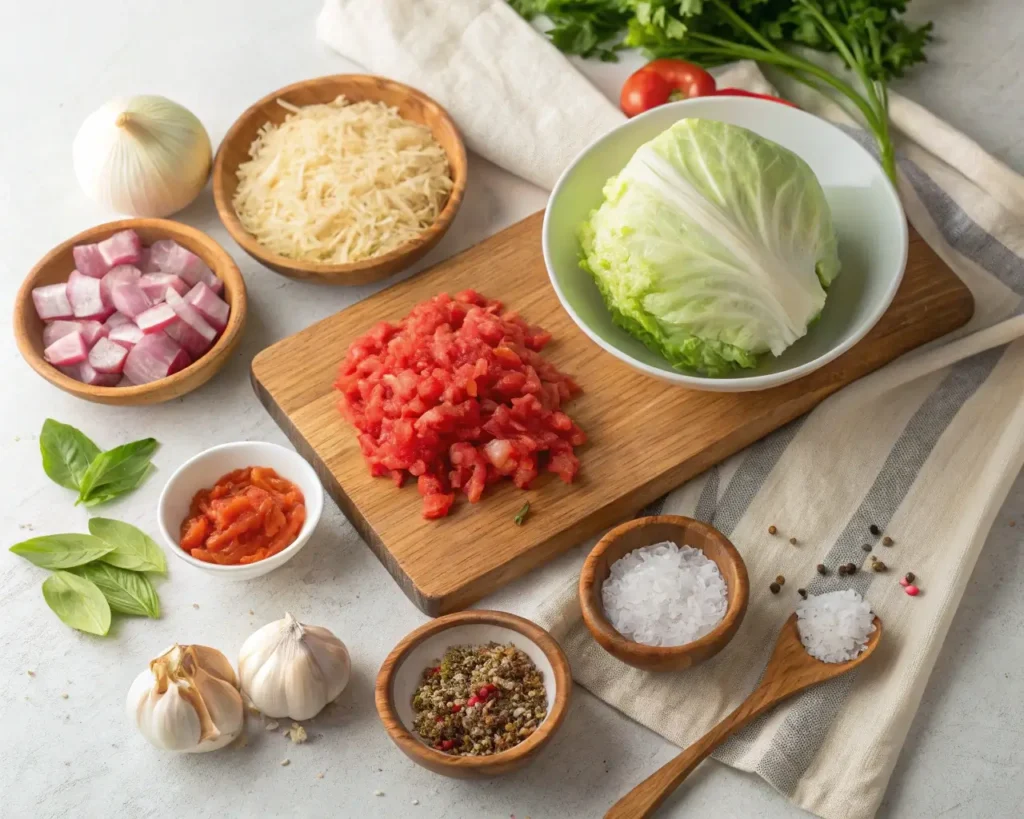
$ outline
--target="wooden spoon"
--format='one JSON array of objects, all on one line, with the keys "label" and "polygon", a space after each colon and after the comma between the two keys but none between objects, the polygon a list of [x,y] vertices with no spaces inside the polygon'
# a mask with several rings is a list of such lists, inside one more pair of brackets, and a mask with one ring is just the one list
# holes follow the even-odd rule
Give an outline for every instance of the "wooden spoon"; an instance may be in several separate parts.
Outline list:
[{"label": "wooden spoon", "polygon": [[825,663],[809,655],[800,641],[795,612],[785,623],[760,684],[740,706],[706,734],[619,800],[605,815],[605,819],[638,819],[651,816],[670,793],[722,742],[760,715],[784,700],[814,685],[839,676],[855,668],[869,657],[878,645],[883,630],[879,617],[874,618],[875,631],[871,634],[863,651],[854,659],[844,663]]}]

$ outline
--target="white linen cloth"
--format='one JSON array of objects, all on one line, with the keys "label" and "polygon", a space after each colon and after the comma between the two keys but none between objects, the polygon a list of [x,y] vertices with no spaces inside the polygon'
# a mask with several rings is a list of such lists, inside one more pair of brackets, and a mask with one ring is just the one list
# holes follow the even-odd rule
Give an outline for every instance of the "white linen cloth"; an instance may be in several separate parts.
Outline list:
[{"label": "white linen cloth", "polygon": [[[575,582],[586,549],[577,549],[488,600],[532,617],[551,629],[570,657],[575,679],[595,695],[682,747],[692,742],[735,707],[756,685],[782,622],[795,607],[797,586],[816,593],[849,586],[866,595],[884,622],[884,638],[875,656],[857,672],[812,689],[771,712],[722,747],[714,756],[733,767],[757,773],[801,807],[830,819],[871,817],[877,809],[949,626],[992,522],[1024,460],[1024,341],[1024,236],[1024,181],[969,139],[912,102],[892,93],[891,116],[898,133],[900,192],[910,222],[971,289],[977,305],[969,325],[846,387],[809,413],[671,493],[654,507],[707,520],[731,538],[745,557],[751,580],[750,604],[741,630],[723,653],[696,669],[674,674],[650,674],[622,665],[597,646],[581,622]],[[449,108],[470,149],[515,174],[549,189],[580,148],[623,120],[620,112],[501,0],[326,0],[316,27],[321,40],[370,71],[415,85]],[[894,546],[874,548],[891,569],[883,575],[863,570],[851,578],[817,575],[815,564],[863,563],[871,523],[893,536]],[[788,81],[783,90],[803,106],[848,128],[867,145],[870,141],[833,102]],[[759,91],[772,89],[755,65],[743,62],[726,70],[719,83]],[[915,571],[923,594],[910,599],[895,582],[905,571]],[[788,578],[783,595],[771,596],[767,585],[780,573]],[[767,536],[769,523],[778,526],[783,538]]]}]

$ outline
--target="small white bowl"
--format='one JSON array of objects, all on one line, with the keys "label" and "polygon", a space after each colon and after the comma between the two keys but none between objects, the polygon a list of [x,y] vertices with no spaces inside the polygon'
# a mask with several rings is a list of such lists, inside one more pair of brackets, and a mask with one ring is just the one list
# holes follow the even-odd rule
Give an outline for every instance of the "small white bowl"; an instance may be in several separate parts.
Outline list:
[{"label": "small white bowl", "polygon": [[[565,310],[585,334],[606,351],[640,372],[689,388],[707,391],[736,392],[769,389],[809,374],[847,352],[872,329],[892,302],[903,276],[908,250],[908,228],[897,192],[872,155],[841,129],[807,112],[776,102],[731,96],[697,97],[660,106],[632,119],[593,142],[566,168],[550,195],[542,230],[543,255],[552,284]],[[794,344],[777,357],[765,354],[756,368],[738,371],[727,377],[711,378],[680,370],[615,324],[592,278],[579,266],[578,228],[603,201],[603,188],[607,179],[620,171],[639,147],[684,118],[705,118],[742,126],[789,149],[807,162],[824,188],[838,235],[842,270],[829,289],[827,301],[819,320]]]},{"label": "small white bowl", "polygon": [[[244,441],[219,445],[206,450],[188,460],[172,474],[161,493],[158,503],[157,517],[160,530],[172,553],[181,560],[207,573],[231,580],[246,580],[264,575],[287,562],[307,543],[321,516],[324,501],[323,488],[313,468],[296,452],[276,444],[256,441]],[[192,499],[199,490],[211,487],[224,475],[232,471],[251,466],[271,467],[283,478],[295,484],[303,493],[306,509],[306,520],[295,541],[280,552],[256,563],[241,565],[221,565],[198,560],[180,548],[178,532],[188,513]]]}]

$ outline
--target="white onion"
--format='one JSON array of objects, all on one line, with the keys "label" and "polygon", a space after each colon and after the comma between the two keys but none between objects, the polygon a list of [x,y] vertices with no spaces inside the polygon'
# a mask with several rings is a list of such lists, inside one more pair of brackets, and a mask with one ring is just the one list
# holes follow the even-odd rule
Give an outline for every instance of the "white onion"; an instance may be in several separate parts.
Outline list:
[{"label": "white onion", "polygon": [[204,187],[210,171],[212,152],[209,137],[201,122],[187,109],[160,95],[113,98],[83,121],[73,145],[74,168],[81,187],[95,201],[120,213],[136,216],[161,217],[177,212],[192,202]]}]

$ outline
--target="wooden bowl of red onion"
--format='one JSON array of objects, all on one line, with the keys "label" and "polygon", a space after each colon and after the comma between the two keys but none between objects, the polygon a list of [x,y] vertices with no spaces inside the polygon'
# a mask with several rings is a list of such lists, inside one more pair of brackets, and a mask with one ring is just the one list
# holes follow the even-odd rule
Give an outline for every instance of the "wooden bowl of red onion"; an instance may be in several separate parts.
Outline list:
[{"label": "wooden bowl of red onion", "polygon": [[16,298],[13,324],[16,341],[23,357],[37,373],[64,391],[90,401],[114,405],[146,405],[167,401],[197,389],[222,368],[240,341],[247,313],[245,281],[233,259],[217,242],[195,228],[169,220],[142,218],[105,223],[81,232],[52,249],[28,274]]}]

